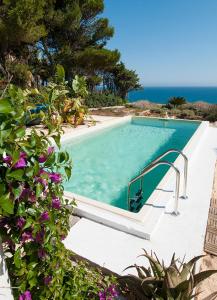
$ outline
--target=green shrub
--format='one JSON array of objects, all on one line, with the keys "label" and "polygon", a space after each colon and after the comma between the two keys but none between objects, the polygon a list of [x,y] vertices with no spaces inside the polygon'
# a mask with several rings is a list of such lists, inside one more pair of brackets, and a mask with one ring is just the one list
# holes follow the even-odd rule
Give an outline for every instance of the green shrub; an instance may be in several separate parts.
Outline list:
[{"label": "green shrub", "polygon": [[203,115],[205,119],[206,120],[212,122],[216,122],[217,120],[217,105],[212,105],[209,109],[205,111]]},{"label": "green shrub", "polygon": [[104,107],[116,106],[123,105],[127,102],[121,98],[112,94],[108,94],[92,93],[93,94],[89,94],[86,99],[85,102],[86,105],[91,108]]},{"label": "green shrub", "polygon": [[176,106],[174,107],[182,105],[187,103],[186,99],[183,97],[171,97],[168,101],[168,105],[171,106]]},{"label": "green shrub", "polygon": [[181,118],[193,119],[196,118],[195,112],[194,111],[189,109],[184,109],[186,110],[180,110],[179,114],[178,112],[178,117]]},{"label": "green shrub", "polygon": [[196,257],[186,263],[180,262],[176,259],[174,254],[170,263],[170,264],[167,268],[165,264],[160,262],[156,255],[149,255],[145,250],[143,256],[148,259],[149,267],[140,266],[136,265],[128,267],[130,268],[135,268],[139,276],[130,275],[124,276],[119,280],[123,288],[129,291],[130,295],[128,299],[146,300],[158,300],[162,299],[181,300],[189,300],[194,298],[195,287],[201,282],[213,274],[217,273],[217,270],[211,270],[195,273],[195,267],[196,263],[202,256]]},{"label": "green shrub", "polygon": [[152,114],[153,113],[160,114],[162,113],[162,109],[160,108],[155,108],[151,109]]}]

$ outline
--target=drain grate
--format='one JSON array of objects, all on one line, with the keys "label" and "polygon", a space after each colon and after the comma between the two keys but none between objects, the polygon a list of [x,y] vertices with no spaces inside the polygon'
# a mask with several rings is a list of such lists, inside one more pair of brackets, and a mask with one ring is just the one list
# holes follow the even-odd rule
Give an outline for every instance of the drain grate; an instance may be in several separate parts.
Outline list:
[{"label": "drain grate", "polygon": [[207,224],[205,241],[204,246],[204,251],[209,253],[212,254],[217,255],[217,164],[216,162],[215,168],[215,172],[213,185],[212,198],[211,198],[209,211]]}]

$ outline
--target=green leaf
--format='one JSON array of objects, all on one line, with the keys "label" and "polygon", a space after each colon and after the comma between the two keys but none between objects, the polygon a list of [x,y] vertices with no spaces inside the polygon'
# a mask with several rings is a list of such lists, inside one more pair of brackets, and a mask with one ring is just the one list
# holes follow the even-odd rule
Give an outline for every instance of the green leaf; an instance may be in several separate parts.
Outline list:
[{"label": "green leaf", "polygon": [[194,287],[196,287],[199,283],[212,275],[217,273],[217,270],[206,270],[208,271],[203,271],[193,276],[195,277],[193,279],[194,283]]},{"label": "green leaf", "polygon": [[29,279],[29,283],[30,287],[31,288],[37,285],[38,282],[36,277],[31,277],[33,278]]},{"label": "green leaf", "polygon": [[24,170],[22,169],[16,169],[18,170],[11,171],[11,172],[7,174],[7,177],[16,179],[17,180],[24,181],[23,174],[24,176]]},{"label": "green leaf", "polygon": [[5,130],[0,130],[0,137],[1,143],[6,139],[8,138],[12,131],[12,129],[9,129]]},{"label": "green leaf", "polygon": [[35,216],[37,212],[36,211],[36,210],[32,208],[28,208],[27,210],[27,214],[28,213],[33,216]]},{"label": "green leaf", "polygon": [[10,103],[7,99],[0,99],[0,113],[4,114],[8,114],[12,112],[13,110],[13,109]]},{"label": "green leaf", "polygon": [[65,152],[60,152],[58,156],[59,156],[59,163],[62,163],[65,159],[66,161],[66,156]]},{"label": "green leaf", "polygon": [[29,228],[32,224],[32,222],[33,224],[32,219],[28,218],[26,221],[26,223],[24,227],[23,226],[23,230]]},{"label": "green leaf", "polygon": [[16,267],[19,268],[20,268],[22,262],[21,257],[20,249],[16,250],[16,251],[14,255],[14,262]]},{"label": "green leaf", "polygon": [[0,183],[0,195],[4,194],[6,189],[6,187],[4,183]]},{"label": "green leaf", "polygon": [[14,210],[14,204],[12,200],[10,198],[10,193],[3,195],[0,197],[0,206],[3,210],[9,214],[13,214]]},{"label": "green leaf", "polygon": [[19,186],[15,188],[12,188],[13,193],[16,199],[17,198],[20,196],[21,191],[21,187]]},{"label": "green leaf", "polygon": [[15,132],[16,137],[20,138],[24,136],[25,134],[25,127],[22,127],[18,128]]},{"label": "green leaf", "polygon": [[197,261],[198,260],[202,258],[203,257],[205,256],[203,255],[199,255],[201,256],[197,256],[192,259],[187,263],[185,263],[183,264],[183,268],[180,275],[183,281],[187,279],[189,274]]},{"label": "green leaf", "polygon": [[53,135],[52,138],[53,138],[55,142],[59,149],[60,147],[60,135],[59,134],[57,135]]},{"label": "green leaf", "polygon": [[53,165],[55,161],[55,153],[52,153],[48,158],[44,164],[44,166],[48,167]]},{"label": "green leaf", "polygon": [[37,183],[36,186],[36,197],[38,198],[41,194],[43,189],[41,184],[39,183]]},{"label": "green leaf", "polygon": [[34,169],[32,167],[28,167],[28,169],[27,167],[25,172],[26,176],[31,177],[32,177],[34,173]]},{"label": "green leaf", "polygon": [[70,178],[71,176],[71,169],[72,168],[68,167],[63,168],[65,169],[65,172],[69,181]]}]

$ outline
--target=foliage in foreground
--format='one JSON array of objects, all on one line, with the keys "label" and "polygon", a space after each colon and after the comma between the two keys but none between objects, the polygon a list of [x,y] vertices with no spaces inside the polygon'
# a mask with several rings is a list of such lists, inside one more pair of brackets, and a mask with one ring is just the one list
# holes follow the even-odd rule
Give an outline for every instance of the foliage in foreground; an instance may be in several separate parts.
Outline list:
[{"label": "foliage in foreground", "polygon": [[188,263],[180,262],[176,259],[174,254],[172,258],[169,267],[164,266],[164,262],[160,263],[160,262],[156,255],[149,255],[145,250],[142,256],[147,257],[150,267],[147,267],[135,265],[128,268],[135,268],[139,276],[130,275],[120,278],[120,284],[129,291],[129,299],[134,300],[151,300],[149,299],[158,300],[189,300],[195,298],[195,289],[199,283],[217,272],[217,270],[210,270],[197,273],[195,271],[196,263],[202,256],[198,256],[192,259]]},{"label": "foliage in foreground", "polygon": [[[45,111],[49,110],[49,114],[53,116],[51,118],[49,121],[56,125],[64,123],[72,124],[76,127],[78,125],[83,124],[84,120],[88,113],[87,107],[83,104],[84,98],[88,95],[85,78],[76,75],[71,84],[68,83],[65,79],[65,70],[61,65],[57,65],[56,71],[55,75],[54,80],[49,82],[47,87],[39,89],[26,89],[25,94],[28,98],[26,108],[26,110],[33,108],[40,103],[45,107]],[[40,118],[40,112],[37,116],[37,112],[34,116],[30,113],[29,119],[34,118]]]},{"label": "foliage in foreground", "polygon": [[[25,126],[25,112],[27,100],[27,95],[20,89],[10,85],[7,92],[0,100],[0,184],[0,233],[9,273],[15,299],[24,300],[74,299],[78,300],[91,299],[99,299],[100,293],[114,291],[113,278],[105,277],[97,271],[90,270],[82,263],[72,264],[70,257],[73,254],[66,250],[62,241],[66,236],[69,229],[69,217],[74,204],[63,197],[63,180],[71,176],[71,164],[67,152],[56,151],[50,140],[54,140],[59,147],[61,129],[58,122],[52,122],[53,114],[50,108],[46,114],[41,114],[43,121],[48,127],[48,134],[31,129],[27,134]],[[51,96],[57,92],[56,88],[50,92]]]}]

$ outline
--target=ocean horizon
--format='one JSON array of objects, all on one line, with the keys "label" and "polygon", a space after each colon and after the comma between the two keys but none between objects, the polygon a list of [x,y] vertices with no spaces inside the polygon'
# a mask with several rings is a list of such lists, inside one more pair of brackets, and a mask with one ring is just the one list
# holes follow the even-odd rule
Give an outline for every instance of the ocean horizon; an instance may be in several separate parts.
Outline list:
[{"label": "ocean horizon", "polygon": [[141,89],[137,90],[134,90],[128,93],[128,97],[126,98],[130,101],[128,102],[133,102],[143,100],[147,100],[151,102],[159,103],[163,104],[167,103],[169,98],[174,96],[178,97],[179,96],[183,97],[189,102],[203,101],[212,104],[217,104],[217,86],[215,87],[145,87]]}]

